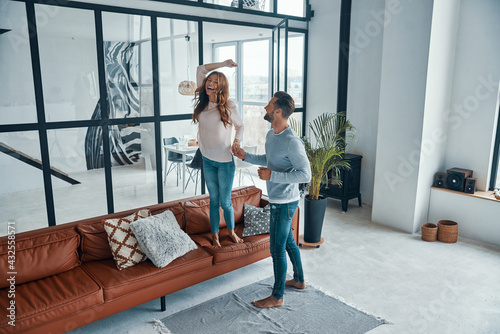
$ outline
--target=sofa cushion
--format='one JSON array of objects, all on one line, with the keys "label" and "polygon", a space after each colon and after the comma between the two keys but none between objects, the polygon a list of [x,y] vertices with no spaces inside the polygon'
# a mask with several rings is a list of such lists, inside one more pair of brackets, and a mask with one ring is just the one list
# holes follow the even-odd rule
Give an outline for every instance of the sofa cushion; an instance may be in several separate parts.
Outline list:
[{"label": "sofa cushion", "polygon": [[[82,239],[80,249],[82,262],[89,262],[99,260],[108,259],[113,257],[108,241],[108,237],[103,225],[102,219],[108,219],[104,216],[97,221],[82,223],[77,225],[76,229],[81,235]],[[167,210],[169,210],[173,212],[182,229],[185,225],[183,204],[179,202],[170,202],[154,205],[150,207],[151,215],[155,215]],[[134,210],[130,210],[125,212],[112,214],[109,218],[117,218],[126,216],[132,214]]]},{"label": "sofa cushion", "polygon": [[[191,201],[184,202],[186,225],[186,232],[191,235],[210,232],[210,216],[209,197],[205,197]],[[243,222],[243,204],[246,203],[255,206],[259,206],[262,193],[262,191],[255,187],[245,187],[247,188],[236,189],[232,191],[231,197],[235,219],[235,223]],[[223,217],[222,209],[220,209],[221,215],[220,213],[221,220],[219,226],[220,229],[226,227],[226,223]]]},{"label": "sofa cushion", "polygon": [[148,217],[150,213],[149,209],[142,209],[131,215],[121,218],[107,219],[103,221],[104,228],[108,236],[109,245],[111,249],[117,268],[121,270],[130,267],[146,260],[146,255],[139,245],[138,242],[131,229],[131,223],[140,219]]},{"label": "sofa cushion", "polygon": [[[213,256],[215,264],[245,256],[261,251],[269,250],[269,234],[257,235],[243,238],[244,243],[234,243],[229,237],[227,228],[225,228],[220,230],[219,238],[222,247],[213,247],[212,244],[211,232],[191,236],[194,241],[208,251]],[[243,224],[237,224],[235,227],[235,233],[242,238]]]},{"label": "sofa cushion", "polygon": [[233,190],[232,195],[232,201],[235,219],[235,223],[239,223],[244,221],[244,203],[254,206],[259,206],[260,201],[262,196],[262,190],[253,186],[251,187],[247,187],[239,189]]},{"label": "sofa cushion", "polygon": [[[78,248],[80,237],[73,227],[64,229],[60,229],[54,232],[44,232],[38,235],[36,231],[32,231],[15,236],[15,245],[9,245],[9,239],[6,237],[1,239],[0,244],[0,271],[2,275],[12,272],[16,272],[16,284],[21,284],[64,272],[72,269],[80,265],[78,253]],[[0,288],[4,288],[8,286],[8,282],[2,279],[0,283]],[[15,262],[9,263],[9,256],[15,255]],[[11,253],[15,250],[15,254]]]},{"label": "sofa cushion", "polygon": [[244,229],[242,234],[244,238],[245,237],[262,234],[268,234],[270,229],[270,206],[268,205],[263,208],[253,206],[245,203],[244,206]]},{"label": "sofa cushion", "polygon": [[107,303],[115,299],[125,295],[173,278],[212,266],[212,256],[202,249],[198,248],[171,262],[171,263],[163,268],[158,268],[149,260],[121,271],[117,269],[112,259],[107,260],[90,262],[83,265],[84,269],[87,271],[100,282],[104,289],[104,297]]},{"label": "sofa cushion", "polygon": [[113,257],[106,232],[102,221],[94,222],[93,223],[81,224],[76,227],[81,236],[81,241],[80,250],[82,263],[87,262],[111,258]]},{"label": "sofa cushion", "polygon": [[[23,332],[29,328],[33,329],[42,324],[74,314],[103,303],[103,292],[100,286],[88,275],[83,271],[82,267],[77,267],[72,270],[42,279],[27,283],[17,285],[15,289],[15,327],[10,326],[7,321],[11,320],[5,316],[0,317],[0,332],[5,333],[9,333],[10,328],[14,334]],[[6,310],[10,301],[8,297],[9,288],[0,290],[0,306],[2,310]]]},{"label": "sofa cushion", "polygon": [[183,203],[181,202],[170,202],[168,203],[164,203],[153,206],[150,208],[151,212],[151,215],[157,215],[167,210],[171,211],[174,215],[180,227],[184,230],[186,225],[184,214],[184,210]]},{"label": "sofa cushion", "polygon": [[190,238],[179,226],[174,215],[171,211],[167,210],[160,214],[141,219],[131,223],[130,227],[136,237],[140,247],[155,266],[162,268],[177,258],[197,248],[196,244]]}]

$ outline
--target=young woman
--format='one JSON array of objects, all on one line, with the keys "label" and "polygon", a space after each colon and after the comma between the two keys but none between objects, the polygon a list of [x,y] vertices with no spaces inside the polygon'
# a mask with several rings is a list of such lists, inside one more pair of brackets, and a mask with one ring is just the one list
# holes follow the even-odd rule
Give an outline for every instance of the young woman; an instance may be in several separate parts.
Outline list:
[{"label": "young woman", "polygon": [[[221,62],[202,65],[197,68],[197,88],[195,94],[195,107],[192,119],[194,123],[198,123],[198,139],[200,150],[203,156],[203,165],[205,178],[210,198],[210,223],[214,247],[221,247],[219,239],[219,224],[220,220],[219,207],[222,207],[225,221],[229,232],[229,236],[233,242],[238,243],[244,242],[234,233],[234,215],[231,200],[231,193],[235,170],[235,166],[232,154],[232,147],[238,147],[243,133],[243,124],[236,105],[233,101],[229,100],[229,87],[227,78],[224,74],[213,70],[223,67],[236,67],[237,65],[232,59]],[[231,138],[233,126],[235,130],[235,138],[231,146]],[[210,71],[214,71],[207,76]]]}]

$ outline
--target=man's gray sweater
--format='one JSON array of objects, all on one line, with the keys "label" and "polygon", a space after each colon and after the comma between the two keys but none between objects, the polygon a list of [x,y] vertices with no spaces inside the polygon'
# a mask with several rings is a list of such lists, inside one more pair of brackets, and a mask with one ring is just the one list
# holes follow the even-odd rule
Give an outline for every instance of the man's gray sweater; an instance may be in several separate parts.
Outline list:
[{"label": "man's gray sweater", "polygon": [[279,204],[292,202],[300,199],[298,183],[309,183],[311,176],[310,164],[305,151],[304,144],[297,134],[289,127],[276,135],[272,129],[266,134],[265,155],[246,154],[244,161],[257,165],[265,166],[271,170],[271,177],[269,181],[266,181],[268,194],[270,202]]}]

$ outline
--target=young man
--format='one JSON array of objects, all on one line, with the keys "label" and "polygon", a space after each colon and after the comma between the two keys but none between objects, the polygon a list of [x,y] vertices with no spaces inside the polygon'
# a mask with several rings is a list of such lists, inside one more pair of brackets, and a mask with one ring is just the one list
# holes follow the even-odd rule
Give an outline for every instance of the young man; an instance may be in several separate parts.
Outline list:
[{"label": "young man", "polygon": [[[270,223],[270,247],[274,270],[275,282],[271,296],[261,300],[253,301],[253,305],[260,308],[279,307],[283,305],[283,297],[285,285],[292,286],[299,289],[305,289],[304,277],[299,249],[293,238],[292,231],[292,218],[295,213],[300,198],[298,184],[309,182],[311,175],[310,165],[305,151],[304,144],[294,131],[288,126],[288,118],[294,111],[294,99],[285,92],[280,91],[275,93],[273,97],[265,108],[266,112],[264,119],[271,123],[272,129],[266,134],[265,155],[247,154],[241,147],[234,147],[233,154],[237,157],[253,164],[260,165],[258,172],[259,178],[266,181],[271,210]],[[285,250],[288,254],[293,266],[294,275],[293,280],[286,281],[287,262]]]}]

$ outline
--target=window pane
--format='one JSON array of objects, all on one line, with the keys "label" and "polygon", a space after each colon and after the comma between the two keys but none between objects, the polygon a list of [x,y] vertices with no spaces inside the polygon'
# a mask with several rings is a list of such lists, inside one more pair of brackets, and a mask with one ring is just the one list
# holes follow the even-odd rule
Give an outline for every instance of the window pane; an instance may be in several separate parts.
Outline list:
[{"label": "window pane", "polygon": [[109,103],[109,112],[110,118],[126,118],[153,115],[152,72],[150,18],[144,16],[110,13],[104,12],[103,17],[103,29],[106,78]]},{"label": "window pane", "polygon": [[304,65],[304,34],[290,33],[289,31],[288,48],[288,86],[287,91],[294,99],[296,107],[302,107],[303,103],[303,93],[304,71],[303,73]]},{"label": "window pane", "polygon": [[160,110],[161,115],[179,114],[189,114],[193,112],[193,99],[194,95],[182,95],[189,92],[180,90],[181,86],[190,82],[196,87],[196,70],[198,63],[198,34],[196,22],[188,21],[165,19],[159,18],[158,23],[159,72],[160,82]]},{"label": "window pane", "polygon": [[32,69],[27,24],[25,4],[21,2],[10,1],[0,12],[0,22],[5,22],[3,28],[11,30],[0,35],[0,71],[3,83],[0,93],[0,124],[31,123],[37,122],[35,103]]},{"label": "window pane", "polygon": [[264,40],[247,42],[243,42],[243,62],[242,66],[243,76],[243,101],[264,102],[268,103],[269,81],[269,39]]},{"label": "window pane", "polygon": [[35,5],[37,22],[38,36],[46,118],[47,122],[60,121],[86,120],[99,118],[94,115],[99,98],[95,33],[93,11],[52,6],[40,5]]},{"label": "window pane", "polygon": [[295,16],[303,17],[304,15],[304,4],[305,0],[278,0],[278,14],[292,15]]},{"label": "window pane", "polygon": [[216,4],[218,5],[227,6],[238,7],[238,0],[203,0],[204,3]]},{"label": "window pane", "polygon": [[[299,122],[299,123],[302,129],[303,119],[303,113],[301,112],[294,112],[290,117],[294,119]],[[299,136],[303,136],[303,134],[302,133],[298,133]]]},{"label": "window pane", "polygon": [[107,207],[104,172],[103,168],[88,170],[87,160],[92,158],[85,155],[92,151],[89,146],[92,142],[88,134],[92,133],[93,128],[74,128],[68,129],[49,130],[47,133],[48,138],[50,162],[52,167],[66,175],[73,180],[80,182],[80,184],[71,184],[71,180],[59,178],[53,175],[52,181],[54,196],[56,219],[57,224],[65,223],[96,216],[102,215],[107,213]]},{"label": "window pane", "polygon": [[[191,181],[187,182],[189,173],[189,169],[187,167],[185,177],[187,187],[184,194],[182,191],[182,176],[183,168],[182,163],[178,165],[169,161],[167,162],[165,158],[165,149],[163,146],[162,153],[162,157],[163,175],[164,183],[163,187],[164,191],[164,202],[178,198],[185,197],[194,195],[195,191],[195,182]],[[189,139],[196,139],[198,126],[194,124],[191,120],[183,120],[179,121],[162,122],[161,126],[162,136],[162,145],[166,139],[175,138],[181,146],[185,146]],[[166,161],[168,174],[165,181],[165,171]],[[198,180],[198,185],[197,194],[200,194],[200,184]],[[189,153],[189,155],[193,157],[195,152]],[[177,170],[176,166],[179,166],[179,170]]]},{"label": "window pane", "polygon": [[[236,45],[232,45],[222,46],[216,45],[214,51],[214,62],[218,62],[223,61],[227,59],[232,59],[236,61],[237,60],[236,51]],[[224,67],[216,70],[223,73],[226,75],[229,85],[229,90],[230,98],[237,102],[236,89],[237,89],[236,85],[237,69],[235,68],[231,68]]]},{"label": "window pane", "polygon": [[143,123],[125,128],[129,134],[126,138],[122,136],[124,129],[120,129],[120,126],[109,126],[111,151],[114,206],[116,212],[148,205],[155,204],[158,202],[157,193],[156,161],[155,152],[155,131],[153,123]]},{"label": "window pane", "polygon": [[257,146],[257,154],[265,154],[265,138],[267,133],[270,128],[270,124],[263,118],[265,114],[264,105],[260,106],[250,105],[243,105],[243,117],[245,129],[244,136],[243,145],[248,146]]},{"label": "window pane", "polygon": [[286,45],[286,40],[285,25],[282,25],[279,29],[279,80],[278,91],[284,91],[285,89],[285,67]]},{"label": "window pane", "polygon": [[497,171],[497,176],[495,185],[495,189],[500,189],[500,163]]},{"label": "window pane", "polygon": [[[24,132],[0,133],[0,142],[2,146],[2,151],[7,151],[8,154],[0,153],[0,167],[1,171],[0,176],[2,186],[0,188],[0,235],[7,235],[7,222],[11,221],[14,222],[16,233],[40,228],[48,226],[48,220],[46,212],[45,197],[43,178],[42,170],[18,159],[16,157],[33,163],[40,162],[41,158],[38,131],[28,131]],[[14,154],[12,150],[18,151]]]},{"label": "window pane", "polygon": [[[242,3],[243,9],[247,9],[263,11],[270,12],[273,0],[240,0]],[[239,6],[239,0],[204,0],[205,3],[210,3],[228,6],[235,7]]]}]

